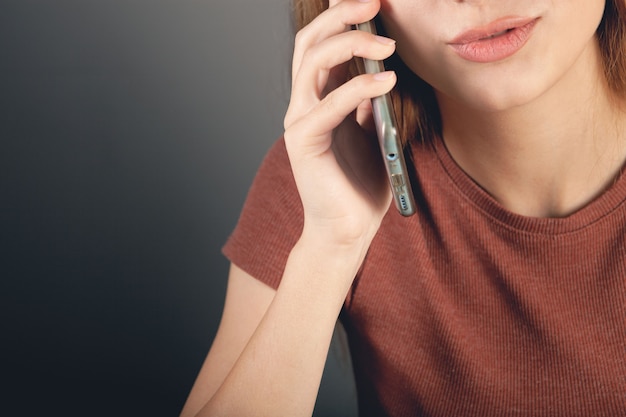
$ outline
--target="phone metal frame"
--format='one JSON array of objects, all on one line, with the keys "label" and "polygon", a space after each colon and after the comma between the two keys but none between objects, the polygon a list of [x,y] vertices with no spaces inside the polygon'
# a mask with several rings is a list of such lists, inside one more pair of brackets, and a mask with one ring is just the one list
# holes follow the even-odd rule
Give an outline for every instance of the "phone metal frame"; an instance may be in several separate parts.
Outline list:
[{"label": "phone metal frame", "polygon": [[[389,93],[371,99],[374,120],[381,150],[387,171],[395,205],[402,216],[410,216],[415,213],[415,202],[404,157],[403,148],[398,136],[397,126],[391,100]],[[371,74],[385,71],[384,65],[382,61],[363,58],[365,72]],[[377,34],[374,21],[368,21],[357,25],[356,29],[375,34]]]}]

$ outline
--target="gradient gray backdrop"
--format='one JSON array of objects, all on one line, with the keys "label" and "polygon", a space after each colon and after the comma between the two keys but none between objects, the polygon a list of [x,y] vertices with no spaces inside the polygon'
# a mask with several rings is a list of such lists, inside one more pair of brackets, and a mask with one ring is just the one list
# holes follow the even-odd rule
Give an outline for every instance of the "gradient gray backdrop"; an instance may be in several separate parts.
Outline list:
[{"label": "gradient gray backdrop", "polygon": [[[128,416],[177,416],[216,331],[222,306],[228,265],[219,250],[235,223],[252,178],[267,148],[282,132],[282,117],[288,102],[291,31],[288,0],[2,0],[0,7],[0,284],[2,323],[2,379],[5,386],[0,411],[3,415]],[[334,364],[325,377],[316,414],[329,416],[353,414],[354,398],[344,366]]]}]

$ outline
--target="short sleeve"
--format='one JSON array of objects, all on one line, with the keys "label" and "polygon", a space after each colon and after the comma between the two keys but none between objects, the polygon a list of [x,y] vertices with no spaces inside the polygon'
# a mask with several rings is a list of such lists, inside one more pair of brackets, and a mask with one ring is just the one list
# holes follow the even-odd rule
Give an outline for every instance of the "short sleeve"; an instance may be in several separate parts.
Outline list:
[{"label": "short sleeve", "polygon": [[251,186],[236,227],[222,249],[223,254],[232,262],[252,276],[275,289],[279,285],[289,253],[301,235],[303,224],[303,210],[292,173],[284,142],[281,137],[272,147],[264,159]]}]

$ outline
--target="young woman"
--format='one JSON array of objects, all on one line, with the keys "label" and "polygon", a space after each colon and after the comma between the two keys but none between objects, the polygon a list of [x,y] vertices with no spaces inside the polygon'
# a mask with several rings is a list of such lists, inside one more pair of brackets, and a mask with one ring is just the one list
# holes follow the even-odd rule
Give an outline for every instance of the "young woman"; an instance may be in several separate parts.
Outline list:
[{"label": "young woman", "polygon": [[[623,108],[626,77],[625,0],[334,0],[328,5],[316,0],[301,0],[294,5],[300,26],[294,49],[292,96],[286,116],[284,138],[273,147],[260,170],[238,224],[224,250],[232,265],[221,326],[184,409],[182,416],[296,416],[311,415],[336,319],[345,325],[354,366],[361,415],[386,416],[626,416],[626,177],[620,174],[626,158],[626,115]],[[391,197],[373,132],[369,100],[394,88],[394,100],[402,133],[406,139],[418,209],[416,215],[404,219],[390,205]],[[347,64],[354,56],[387,61],[390,72],[354,76]],[[380,37],[349,29],[376,16]]]}]

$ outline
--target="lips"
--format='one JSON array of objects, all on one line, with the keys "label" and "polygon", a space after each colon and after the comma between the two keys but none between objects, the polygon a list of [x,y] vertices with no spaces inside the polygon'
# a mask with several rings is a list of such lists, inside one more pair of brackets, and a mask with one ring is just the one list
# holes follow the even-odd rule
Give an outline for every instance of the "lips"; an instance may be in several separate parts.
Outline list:
[{"label": "lips", "polygon": [[539,18],[506,17],[495,21],[485,26],[474,28],[460,34],[448,43],[462,58],[470,61],[482,63],[491,62],[501,60],[514,54],[523,47],[532,34],[534,28]]}]

